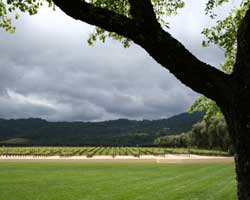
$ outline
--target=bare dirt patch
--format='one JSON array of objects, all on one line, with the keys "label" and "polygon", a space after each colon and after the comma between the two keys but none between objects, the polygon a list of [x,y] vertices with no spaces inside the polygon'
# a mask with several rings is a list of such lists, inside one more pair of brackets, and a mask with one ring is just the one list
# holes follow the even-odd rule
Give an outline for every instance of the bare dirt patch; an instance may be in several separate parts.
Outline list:
[{"label": "bare dirt patch", "polygon": [[51,156],[47,157],[37,156],[0,156],[0,162],[96,162],[129,163],[233,163],[235,158],[231,157],[223,157],[209,156],[187,155],[177,155],[167,154],[169,155],[161,156],[156,156],[150,155],[137,157],[131,156],[114,156],[116,157],[108,156],[96,156],[89,158],[85,156],[77,156],[67,157]]}]

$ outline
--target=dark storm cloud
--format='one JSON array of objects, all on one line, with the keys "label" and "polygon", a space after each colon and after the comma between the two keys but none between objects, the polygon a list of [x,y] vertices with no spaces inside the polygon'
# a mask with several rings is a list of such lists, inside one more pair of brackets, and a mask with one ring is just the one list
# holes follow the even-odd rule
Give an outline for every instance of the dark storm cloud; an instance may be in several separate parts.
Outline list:
[{"label": "dark storm cloud", "polygon": [[[117,42],[108,40],[104,45],[99,43],[94,47],[89,47],[86,43],[86,38],[94,28],[73,20],[59,12],[54,13],[44,8],[41,14],[35,17],[24,16],[18,24],[16,34],[10,35],[0,30],[0,117],[5,118],[40,117],[53,121],[62,120],[74,121],[79,120],[91,121],[121,118],[150,119],[167,117],[185,111],[197,95],[183,85],[172,75],[153,60],[144,50],[134,45],[130,49],[125,49]],[[182,13],[179,17],[170,19],[172,26],[171,33],[183,42],[187,48],[200,58],[217,66],[221,62],[223,55],[218,49],[203,49],[199,46],[201,42],[200,29],[195,32],[189,27],[196,29],[201,25],[194,24],[185,26],[177,23],[183,19]],[[189,13],[184,11],[184,19]],[[192,33],[183,35],[183,31]]]}]

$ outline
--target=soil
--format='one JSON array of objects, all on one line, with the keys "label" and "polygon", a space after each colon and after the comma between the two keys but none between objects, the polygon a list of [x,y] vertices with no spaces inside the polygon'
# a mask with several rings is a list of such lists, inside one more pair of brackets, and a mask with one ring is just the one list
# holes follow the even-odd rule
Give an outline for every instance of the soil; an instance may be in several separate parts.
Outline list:
[{"label": "soil", "polygon": [[158,156],[148,155],[138,157],[130,156],[114,156],[116,157],[108,156],[96,156],[89,158],[85,156],[77,156],[67,157],[51,156],[47,157],[39,156],[0,156],[0,162],[101,162],[124,163],[233,163],[235,158],[231,157],[221,157],[211,156],[187,155],[176,155],[168,154],[163,156]]}]

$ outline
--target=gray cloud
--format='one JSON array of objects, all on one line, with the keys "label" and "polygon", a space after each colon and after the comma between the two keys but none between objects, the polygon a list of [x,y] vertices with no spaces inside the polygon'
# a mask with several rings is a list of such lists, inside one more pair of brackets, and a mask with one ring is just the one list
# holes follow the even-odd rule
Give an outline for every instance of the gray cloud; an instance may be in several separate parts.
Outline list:
[{"label": "gray cloud", "polygon": [[[174,114],[185,111],[198,95],[183,85],[172,75],[158,64],[142,49],[134,44],[130,49],[125,49],[117,42],[108,39],[107,44],[97,43],[95,47],[89,47],[86,42],[89,33],[94,29],[90,26],[73,20],[59,11],[53,12],[47,9],[42,9],[41,13],[35,17],[23,16],[17,26],[17,33],[11,36],[0,29],[0,118],[15,118],[40,117],[54,121],[62,120],[71,121],[79,120],[92,121],[121,118],[142,119],[151,119],[168,117]],[[196,2],[191,5],[195,5],[199,18],[189,11],[189,6],[176,17],[170,18],[171,27],[170,32],[198,57],[216,66],[223,60],[223,52],[216,48],[201,48],[202,37],[200,33],[203,27],[210,23],[207,18],[202,18],[203,8]]]}]

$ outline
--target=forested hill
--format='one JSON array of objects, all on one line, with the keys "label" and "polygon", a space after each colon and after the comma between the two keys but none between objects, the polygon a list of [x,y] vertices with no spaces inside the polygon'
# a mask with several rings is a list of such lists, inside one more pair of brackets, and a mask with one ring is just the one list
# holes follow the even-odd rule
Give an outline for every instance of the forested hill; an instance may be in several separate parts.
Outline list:
[{"label": "forested hill", "polygon": [[137,146],[152,145],[155,138],[161,136],[165,135],[178,134],[190,130],[193,124],[202,119],[203,114],[197,112],[192,114],[185,113],[174,116],[167,119],[138,121],[134,120],[121,119],[109,121],[97,122],[49,122],[45,120],[33,118],[27,119],[12,119],[8,120],[4,119],[0,119],[0,141],[1,145],[38,145],[43,146],[58,145],[62,146],[67,145],[74,146],[83,145],[106,146]]}]

